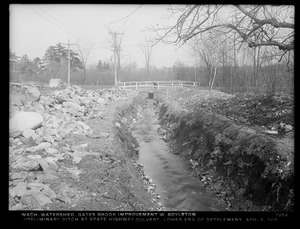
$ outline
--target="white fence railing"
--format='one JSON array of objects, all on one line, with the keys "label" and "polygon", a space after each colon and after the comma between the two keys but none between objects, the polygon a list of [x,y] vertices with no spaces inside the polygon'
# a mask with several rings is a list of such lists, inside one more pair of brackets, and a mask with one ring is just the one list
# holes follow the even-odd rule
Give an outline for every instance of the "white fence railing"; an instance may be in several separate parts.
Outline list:
[{"label": "white fence railing", "polygon": [[136,90],[140,88],[147,89],[154,89],[152,88],[158,89],[162,88],[179,87],[196,87],[198,86],[198,82],[188,81],[133,81],[129,82],[119,82],[118,85],[124,88],[129,88],[136,89]]}]

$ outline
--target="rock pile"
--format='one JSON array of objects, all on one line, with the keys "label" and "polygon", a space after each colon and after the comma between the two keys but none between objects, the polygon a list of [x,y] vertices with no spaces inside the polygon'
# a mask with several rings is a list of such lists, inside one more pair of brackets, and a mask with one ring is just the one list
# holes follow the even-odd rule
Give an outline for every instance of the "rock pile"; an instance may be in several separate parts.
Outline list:
[{"label": "rock pile", "polygon": [[61,171],[68,172],[74,177],[78,179],[81,172],[77,167],[69,168],[60,168],[57,163],[71,157],[73,166],[81,162],[82,157],[91,154],[95,154],[85,150],[88,144],[82,144],[77,146],[61,145],[60,141],[72,134],[76,134],[92,135],[93,131],[89,126],[84,123],[85,120],[100,117],[104,106],[113,100],[126,99],[127,95],[127,91],[117,88],[93,91],[89,90],[85,90],[78,86],[69,86],[63,90],[54,92],[48,96],[40,95],[37,88],[28,90],[34,93],[39,98],[22,105],[21,111],[15,111],[9,121],[9,130],[10,134],[9,141],[9,206],[11,210],[30,209],[42,209],[47,204],[51,203],[57,199],[64,202],[70,203],[72,199],[80,198],[79,193],[74,188],[70,188],[67,184],[62,184],[55,191],[50,187],[52,183],[60,177]]}]

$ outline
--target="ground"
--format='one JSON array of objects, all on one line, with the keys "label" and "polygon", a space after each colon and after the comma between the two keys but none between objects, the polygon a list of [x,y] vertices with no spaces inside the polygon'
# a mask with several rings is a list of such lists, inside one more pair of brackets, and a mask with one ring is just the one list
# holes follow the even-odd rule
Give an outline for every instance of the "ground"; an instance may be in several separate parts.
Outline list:
[{"label": "ground", "polygon": [[[285,208],[289,210],[293,207],[293,192],[292,183],[294,159],[293,137],[294,127],[293,96],[280,94],[271,96],[245,94],[231,95],[215,91],[208,91],[182,88],[154,94],[158,106],[157,112],[160,116],[163,135],[172,150],[187,159],[187,163],[192,163],[194,175],[199,177],[202,184],[213,192],[230,211],[264,210]],[[73,132],[67,137],[56,143],[56,148],[61,151],[72,146],[82,147],[86,155],[78,163],[74,163],[74,158],[66,156],[56,162],[56,172],[51,174],[59,178],[47,180],[42,187],[46,185],[58,196],[49,203],[40,205],[29,198],[21,201],[19,197],[10,197],[10,210],[86,210],[109,211],[152,211],[163,210],[160,203],[148,189],[149,184],[143,173],[142,166],[136,163],[135,157],[137,144],[130,133],[130,127],[134,119],[137,119],[138,108],[143,107],[136,92],[117,100],[105,98],[106,103],[95,117],[83,120],[92,130],[93,134],[85,134]],[[10,93],[10,118],[16,112],[24,108],[29,101],[33,103],[38,102],[22,90],[11,88]],[[10,173],[10,188],[14,187],[19,183],[37,183],[40,176],[46,173],[42,170],[37,170],[21,174],[12,169]],[[19,149],[35,146],[36,142],[24,137],[10,137],[10,146],[14,155]],[[42,95],[47,96],[58,89],[39,89]],[[267,197],[268,204],[257,204]],[[39,152],[32,156],[45,156],[45,152]],[[14,141],[19,138],[22,142]],[[268,181],[264,186],[263,181]]]},{"label": "ground", "polygon": [[[103,108],[98,117],[89,119],[85,123],[93,130],[93,134],[79,134],[75,132],[59,142],[56,148],[60,150],[64,147],[75,146],[83,146],[88,155],[83,157],[79,163],[74,165],[72,161],[73,157],[66,157],[62,160],[56,161],[57,171],[51,174],[58,177],[58,179],[52,179],[44,182],[58,196],[50,203],[44,204],[23,201],[20,205],[20,200],[16,197],[10,200],[10,210],[78,210],[83,211],[87,210],[104,211],[143,211],[160,210],[161,208],[156,199],[152,197],[148,191],[148,184],[143,172],[142,168],[135,160],[120,139],[124,133],[119,133],[118,128],[114,125],[118,118],[115,114],[119,107],[127,108],[132,102],[133,95],[114,101],[109,101]],[[22,105],[26,105],[29,99],[22,91],[22,89],[10,89],[10,114],[17,111]],[[28,183],[38,182],[37,178],[40,175],[45,175],[44,171],[29,172],[25,181]],[[25,139],[21,137],[23,144],[19,147],[15,146],[14,150],[21,148],[27,148],[36,145],[32,139]],[[50,89],[40,90],[42,95],[46,96],[59,89]],[[10,187],[13,188],[18,180],[14,180],[10,179]],[[16,174],[15,169],[10,169],[10,178]],[[41,152],[35,154],[44,156],[45,153]],[[12,147],[16,144],[10,143]]]}]

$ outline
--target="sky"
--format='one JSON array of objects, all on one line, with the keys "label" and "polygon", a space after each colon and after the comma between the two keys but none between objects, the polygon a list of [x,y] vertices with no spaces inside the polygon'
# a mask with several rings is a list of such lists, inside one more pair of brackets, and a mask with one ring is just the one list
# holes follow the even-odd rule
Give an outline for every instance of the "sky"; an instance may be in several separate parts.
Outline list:
[{"label": "sky", "polygon": [[[174,19],[168,20],[164,19],[169,13],[167,9],[168,5],[112,5],[98,4],[94,5],[88,4],[11,4],[9,8],[10,49],[19,56],[27,54],[30,59],[37,57],[43,57],[48,47],[56,44],[60,42],[66,44],[69,39],[73,51],[78,43],[82,49],[87,49],[91,43],[92,47],[87,61],[87,65],[93,65],[100,61],[113,61],[112,36],[108,31],[124,33],[122,40],[121,65],[137,62],[138,67],[144,67],[144,57],[140,47],[145,44],[145,36],[150,36],[149,28],[157,24],[160,26],[175,23]],[[152,65],[159,67],[172,67],[177,60],[179,60],[189,65],[193,65],[193,58],[189,49],[187,46],[166,45],[160,43],[154,47],[152,55]]]}]

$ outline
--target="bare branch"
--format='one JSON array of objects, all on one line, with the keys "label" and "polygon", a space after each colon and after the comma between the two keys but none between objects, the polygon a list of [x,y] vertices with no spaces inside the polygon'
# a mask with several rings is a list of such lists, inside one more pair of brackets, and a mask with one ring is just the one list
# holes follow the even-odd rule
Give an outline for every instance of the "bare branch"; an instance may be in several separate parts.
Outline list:
[{"label": "bare branch", "polygon": [[285,22],[280,22],[274,17],[270,19],[261,20],[256,17],[255,15],[250,12],[246,11],[243,7],[239,6],[236,6],[236,8],[237,8],[241,11],[246,15],[252,19],[256,22],[255,24],[259,25],[263,26],[261,25],[269,24],[276,28],[287,28],[294,29],[294,24],[289,23]]}]

